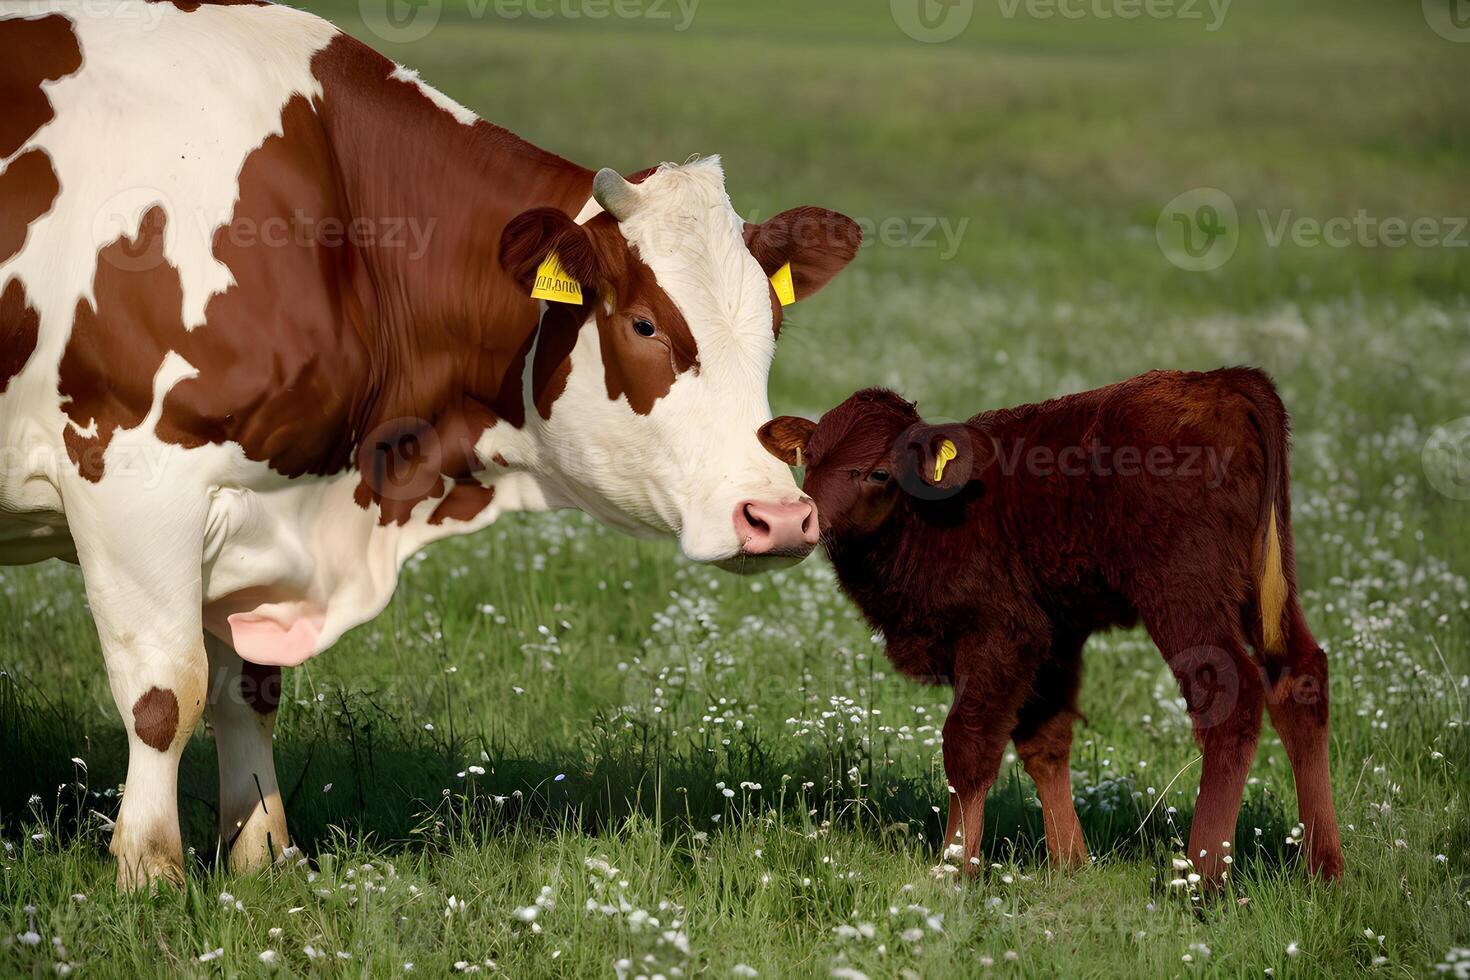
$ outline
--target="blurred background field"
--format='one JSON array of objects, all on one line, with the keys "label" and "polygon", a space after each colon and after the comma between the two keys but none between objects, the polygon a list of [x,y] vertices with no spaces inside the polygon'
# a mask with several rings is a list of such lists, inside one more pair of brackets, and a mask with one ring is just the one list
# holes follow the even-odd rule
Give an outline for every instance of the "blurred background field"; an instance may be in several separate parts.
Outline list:
[{"label": "blurred background field", "polygon": [[[1238,831],[1239,860],[1227,898],[1201,903],[1172,885],[1199,772],[1174,681],[1141,632],[1098,637],[1088,649],[1073,785],[1097,864],[1073,875],[1047,869],[1031,785],[1010,763],[990,802],[986,852],[998,867],[973,886],[931,876],[945,797],[938,737],[948,699],[896,677],[820,561],[746,580],[684,563],[672,543],[632,542],[573,514],[519,518],[415,558],[388,613],[288,677],[276,745],[291,827],[309,865],[254,878],[233,878],[216,862],[213,749],[204,727],[185,755],[183,818],[197,861],[186,893],[122,899],[113,894],[104,833],[125,769],[125,748],[75,569],[57,565],[0,571],[0,973],[28,973],[64,962],[99,976],[174,968],[239,976],[269,969],[356,974],[498,969],[513,975],[831,975],[1170,975],[1470,974],[1470,498],[1440,446],[1470,447],[1470,29],[1456,42],[1432,1],[1172,4],[1176,16],[1122,18],[1128,0],[1049,5],[1032,0],[934,3],[930,15],[973,9],[953,39],[924,44],[903,31],[912,3],[644,0],[642,18],[568,16],[578,5],[454,0],[393,9],[329,0],[313,7],[483,115],[585,165],[632,169],[720,152],[737,209],[756,218],[810,202],[847,212],[875,232],[854,265],[822,295],[790,311],[771,383],[776,413],[817,414],[860,385],[889,384],[941,418],[1093,387],[1151,368],[1253,363],[1273,373],[1294,416],[1295,530],[1306,611],[1332,660],[1333,764],[1349,872],[1336,889],[1303,881],[1291,841],[1295,807],[1284,752],[1267,728]],[[1209,272],[1181,269],[1170,202],[1198,188],[1216,188],[1235,209],[1233,255]],[[1423,221],[1432,241],[1392,245],[1391,221]],[[1350,221],[1344,244],[1311,243],[1312,222]]]}]

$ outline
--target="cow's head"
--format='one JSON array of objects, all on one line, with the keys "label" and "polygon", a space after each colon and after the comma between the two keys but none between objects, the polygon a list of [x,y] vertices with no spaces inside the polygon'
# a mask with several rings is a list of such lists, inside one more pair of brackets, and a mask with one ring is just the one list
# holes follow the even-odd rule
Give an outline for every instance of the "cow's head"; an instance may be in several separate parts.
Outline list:
[{"label": "cow's head", "polygon": [[782,311],[770,278],[789,262],[796,300],[815,294],[854,257],[862,239],[857,225],[839,214],[811,207],[785,212],[758,226],[743,222],[730,203],[717,157],[679,166],[666,164],[636,185],[607,169],[597,174],[592,194],[603,211],[580,225],[556,209],[534,209],[511,221],[501,241],[501,262],[526,289],[552,252],[583,289],[583,305],[545,303],[531,371],[543,480],[570,502],[615,526],[635,532],[676,533],[687,557],[736,570],[752,570],[800,560],[817,541],[817,515],[784,466],[763,450],[754,433],[770,416],[767,387]]}]

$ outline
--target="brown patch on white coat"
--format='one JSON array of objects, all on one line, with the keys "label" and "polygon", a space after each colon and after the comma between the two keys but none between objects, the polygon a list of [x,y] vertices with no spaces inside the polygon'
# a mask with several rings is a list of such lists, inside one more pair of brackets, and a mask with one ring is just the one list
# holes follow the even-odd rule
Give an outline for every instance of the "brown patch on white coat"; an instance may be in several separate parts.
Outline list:
[{"label": "brown patch on white coat", "polygon": [[175,694],[170,690],[159,689],[155,685],[137,699],[132,710],[134,732],[146,745],[160,752],[168,751],[178,733],[179,725],[179,706]]}]

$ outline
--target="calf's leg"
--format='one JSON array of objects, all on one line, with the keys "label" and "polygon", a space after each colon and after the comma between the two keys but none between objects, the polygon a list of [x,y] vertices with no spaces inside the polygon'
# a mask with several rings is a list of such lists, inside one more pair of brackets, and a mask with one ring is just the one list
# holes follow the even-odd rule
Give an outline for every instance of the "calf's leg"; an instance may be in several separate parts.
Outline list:
[{"label": "calf's leg", "polygon": [[1029,725],[1023,720],[1022,728],[1029,730],[1016,738],[1017,751],[1028,774],[1035,784],[1043,813],[1048,854],[1051,862],[1057,866],[1075,867],[1088,864],[1088,850],[1074,804],[1071,786],[1070,753],[1075,712],[1064,709],[1033,725]]},{"label": "calf's leg", "polygon": [[1075,704],[1081,668],[1081,649],[1086,637],[1082,635],[1054,640],[1052,659],[1039,670],[1033,684],[1034,693],[1021,710],[1018,725],[1013,735],[1018,753],[1028,774],[1034,782],[1042,809],[1049,859],[1056,866],[1080,866],[1088,863],[1088,851],[1075,807],[1071,787],[1070,752],[1076,715]]},{"label": "calf's leg", "polygon": [[960,865],[963,874],[978,875],[981,863],[979,855],[983,833],[985,800],[998,775],[1009,733],[974,724],[972,718],[956,723],[957,712],[953,709],[944,729],[944,759],[946,776],[950,786],[948,831],[946,849],[957,840],[961,844]]},{"label": "calf's leg", "polygon": [[252,870],[277,860],[288,843],[284,809],[274,767],[272,737],[281,690],[280,667],[263,667],[243,661],[228,644],[206,633],[205,641],[211,672],[208,713],[216,744],[219,774],[219,830],[228,848],[231,869],[237,872]]},{"label": "calf's leg", "polygon": [[971,876],[978,874],[981,863],[979,855],[983,831],[985,798],[997,778],[1006,747],[1017,724],[1019,708],[1031,686],[1033,668],[1026,670],[1011,649],[1000,653],[972,658],[970,667],[962,660],[956,672],[954,702],[943,729],[943,755],[947,780],[951,786],[949,820],[945,844],[946,852],[958,831],[962,841],[961,872]]},{"label": "calf's leg", "polygon": [[1204,760],[1187,853],[1205,883],[1218,886],[1229,865],[1224,858],[1231,853],[1245,782],[1256,752],[1263,709],[1263,687],[1257,666],[1247,654],[1238,622],[1231,620],[1225,607],[1141,610],[1149,631],[1181,687]]},{"label": "calf's leg", "polygon": [[1297,611],[1291,641],[1294,659],[1268,699],[1269,713],[1293,769],[1300,820],[1305,830],[1304,848],[1308,870],[1330,880],[1340,877],[1344,869],[1328,764],[1329,716],[1327,664],[1325,654],[1318,648]]}]

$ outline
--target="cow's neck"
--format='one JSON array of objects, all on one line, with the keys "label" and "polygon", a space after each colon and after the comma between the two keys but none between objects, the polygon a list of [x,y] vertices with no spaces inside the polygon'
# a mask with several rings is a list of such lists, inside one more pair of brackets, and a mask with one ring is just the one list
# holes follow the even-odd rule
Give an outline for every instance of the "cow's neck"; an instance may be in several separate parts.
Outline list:
[{"label": "cow's neck", "polygon": [[[361,410],[363,431],[393,440],[402,419],[431,428],[442,458],[436,461],[444,477],[470,486],[474,472],[491,464],[474,456],[473,447],[487,427],[501,423],[524,427],[528,394],[521,391],[521,379],[540,309],[503,271],[498,261],[499,240],[508,221],[531,207],[554,206],[576,216],[590,196],[592,173],[487,122],[475,120],[438,101],[402,70],[362,45],[343,40],[319,54],[316,72],[323,84],[321,115],[334,151],[347,212],[370,236],[355,252],[362,265],[352,273],[352,296],[373,356]],[[417,501],[381,501],[385,521],[402,522]]]}]

